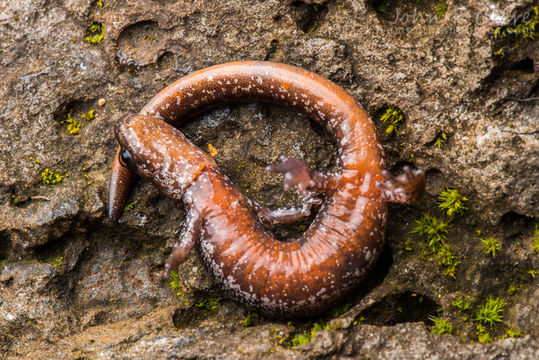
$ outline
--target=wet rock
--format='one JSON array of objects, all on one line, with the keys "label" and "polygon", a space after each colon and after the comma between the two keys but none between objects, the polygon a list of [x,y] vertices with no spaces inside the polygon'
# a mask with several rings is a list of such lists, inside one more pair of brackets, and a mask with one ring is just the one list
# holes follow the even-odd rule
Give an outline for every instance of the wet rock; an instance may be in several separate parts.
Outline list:
[{"label": "wet rock", "polygon": [[[453,358],[457,359],[507,357],[526,360],[539,351],[538,283],[537,230],[538,201],[537,125],[539,117],[537,76],[538,42],[511,35],[494,37],[494,30],[533,12],[534,0],[447,2],[446,14],[439,14],[442,1],[266,1],[204,2],[170,1],[126,3],[115,1],[67,1],[3,2],[0,6],[0,297],[0,357],[15,358],[296,358]],[[386,249],[373,276],[336,311],[311,319],[271,321],[260,319],[245,329],[241,324],[250,312],[224,297],[196,254],[178,269],[180,289],[161,279],[165,261],[183,226],[184,209],[159,193],[150,182],[137,181],[118,225],[109,224],[106,213],[110,167],[117,145],[111,126],[127,111],[137,111],[159,91],[179,77],[208,66],[229,61],[254,59],[284,62],[316,72],[344,87],[367,109],[378,129],[390,170],[397,170],[407,162],[427,170],[427,194],[417,207],[390,206]],[[281,179],[263,170],[281,155],[299,157],[320,171],[334,171],[337,150],[332,139],[317,123],[295,110],[264,104],[226,106],[187,121],[181,128],[201,149],[216,148],[216,162],[246,196],[271,207],[296,205],[300,199],[294,191],[282,191]],[[426,211],[450,224],[445,241],[458,263],[451,277],[424,239],[409,233]],[[505,300],[503,322],[488,330],[493,343],[479,344],[476,313],[490,295]],[[438,208],[440,190],[454,187],[469,199],[464,214],[450,218]],[[387,134],[380,117],[389,106],[402,110],[404,117],[395,134]],[[267,229],[282,241],[298,236],[313,218],[292,225]],[[432,317],[441,315],[453,324],[453,335],[431,335]],[[315,322],[327,327],[313,336],[310,343],[290,349],[294,335],[310,332]],[[495,237],[501,246],[495,257],[485,253],[480,239]],[[92,45],[85,40],[94,24],[104,28],[103,41]],[[47,184],[41,177],[46,168],[64,178],[59,183]],[[70,117],[82,125],[74,135],[68,131]],[[470,302],[467,310],[458,310],[452,303],[460,299]],[[523,333],[521,338],[507,338],[507,329]],[[442,133],[447,135],[442,144],[436,145]]]}]

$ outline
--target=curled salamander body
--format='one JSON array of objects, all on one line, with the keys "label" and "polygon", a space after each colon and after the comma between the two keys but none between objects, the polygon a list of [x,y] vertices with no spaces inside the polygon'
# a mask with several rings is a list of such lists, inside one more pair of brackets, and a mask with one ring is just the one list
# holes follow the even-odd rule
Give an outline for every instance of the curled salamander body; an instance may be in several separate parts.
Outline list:
[{"label": "curled salamander body", "polygon": [[[388,202],[415,203],[422,194],[425,183],[423,172],[405,167],[401,175],[394,177],[384,168],[383,151],[372,122],[363,108],[344,90],[330,81],[310,72],[288,65],[264,62],[234,62],[204,69],[180,79],[155,96],[138,114],[126,114],[116,125],[116,134],[120,147],[114,163],[111,185],[109,215],[114,222],[120,216],[134,173],[152,180],[158,188],[174,200],[183,202],[187,212],[184,229],[166,264],[166,274],[184,262],[197,242],[203,259],[224,290],[232,297],[246,305],[270,316],[294,316],[309,315],[323,310],[334,304],[362,280],[382,250]],[[212,158],[194,145],[178,130],[169,124],[179,124],[192,115],[222,104],[247,100],[269,102],[300,108],[311,115],[336,138],[338,149],[337,172],[329,174],[311,170],[301,160],[284,158],[279,165],[268,166],[267,170],[284,174],[286,188],[296,186],[304,196],[303,203],[296,208],[270,210],[243,196],[227,177],[220,171]],[[310,227],[295,241],[281,242],[273,238],[262,224],[289,223],[309,214],[311,205],[320,203],[318,193],[326,193],[326,198]]]}]

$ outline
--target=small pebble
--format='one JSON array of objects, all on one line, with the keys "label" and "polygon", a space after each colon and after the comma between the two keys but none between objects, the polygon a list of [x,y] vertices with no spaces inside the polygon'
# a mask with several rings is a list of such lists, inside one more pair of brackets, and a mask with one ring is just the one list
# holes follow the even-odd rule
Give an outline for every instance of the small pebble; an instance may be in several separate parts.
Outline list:
[{"label": "small pebble", "polygon": [[102,98],[101,97],[98,101],[98,105],[100,106],[104,106],[106,102],[106,99]]}]

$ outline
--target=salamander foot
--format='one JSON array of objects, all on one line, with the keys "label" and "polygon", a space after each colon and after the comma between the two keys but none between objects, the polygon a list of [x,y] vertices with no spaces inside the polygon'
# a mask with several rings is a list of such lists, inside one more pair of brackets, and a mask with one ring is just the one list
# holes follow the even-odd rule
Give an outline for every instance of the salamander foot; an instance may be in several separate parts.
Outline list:
[{"label": "salamander foot", "polygon": [[425,189],[425,178],[423,170],[412,169],[407,165],[403,167],[403,173],[395,177],[388,171],[383,169],[382,174],[385,180],[376,184],[376,186],[382,189],[382,197],[384,201],[396,203],[409,204],[413,204],[419,201]]},{"label": "salamander foot", "polygon": [[280,156],[281,164],[267,166],[265,170],[276,173],[280,173],[284,175],[284,189],[287,190],[294,186],[296,187],[301,194],[305,197],[311,192],[318,193],[325,192],[328,186],[329,179],[329,175],[319,172],[315,170],[311,170],[305,162],[299,159]]}]

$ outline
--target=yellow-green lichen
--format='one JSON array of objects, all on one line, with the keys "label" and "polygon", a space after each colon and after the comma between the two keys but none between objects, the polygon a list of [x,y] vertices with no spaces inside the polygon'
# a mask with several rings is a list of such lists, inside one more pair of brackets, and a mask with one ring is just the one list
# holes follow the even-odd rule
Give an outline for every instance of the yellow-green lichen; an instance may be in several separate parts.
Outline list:
[{"label": "yellow-green lichen", "polygon": [[88,29],[85,37],[85,41],[89,44],[93,44],[95,45],[100,43],[103,42],[104,37],[105,33],[105,30],[102,24],[94,22],[92,22],[92,23]]}]

